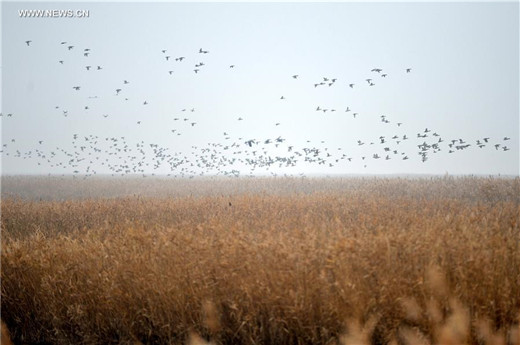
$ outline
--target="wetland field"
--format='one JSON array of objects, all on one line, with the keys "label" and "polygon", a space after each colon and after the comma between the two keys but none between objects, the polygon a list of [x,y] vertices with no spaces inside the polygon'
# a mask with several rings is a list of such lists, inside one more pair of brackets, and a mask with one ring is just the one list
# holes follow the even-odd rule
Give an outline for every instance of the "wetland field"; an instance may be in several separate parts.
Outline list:
[{"label": "wetland field", "polygon": [[[457,344],[520,345],[520,182],[518,178],[436,176],[432,177],[237,178],[168,179],[164,178],[122,178],[22,177],[2,177],[1,224],[1,315],[4,330],[14,344],[305,344],[380,345]],[[9,343],[8,336],[4,335],[1,343]]]}]

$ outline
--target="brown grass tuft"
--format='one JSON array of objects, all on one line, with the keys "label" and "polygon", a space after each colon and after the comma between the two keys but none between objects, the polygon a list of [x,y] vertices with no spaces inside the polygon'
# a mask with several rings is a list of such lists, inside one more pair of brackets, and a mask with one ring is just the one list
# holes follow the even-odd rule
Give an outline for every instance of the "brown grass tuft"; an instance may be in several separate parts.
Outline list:
[{"label": "brown grass tuft", "polygon": [[4,322],[0,320],[1,327],[0,340],[0,345],[12,345],[12,342],[11,342],[8,329]]}]

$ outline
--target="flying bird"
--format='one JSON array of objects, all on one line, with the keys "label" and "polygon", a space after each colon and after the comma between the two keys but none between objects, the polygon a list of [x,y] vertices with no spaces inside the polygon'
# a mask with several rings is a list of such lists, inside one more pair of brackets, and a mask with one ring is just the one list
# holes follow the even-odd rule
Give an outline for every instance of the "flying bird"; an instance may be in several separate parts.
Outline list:
[{"label": "flying bird", "polygon": [[28,47],[32,41],[30,40],[24,42],[27,44]]}]

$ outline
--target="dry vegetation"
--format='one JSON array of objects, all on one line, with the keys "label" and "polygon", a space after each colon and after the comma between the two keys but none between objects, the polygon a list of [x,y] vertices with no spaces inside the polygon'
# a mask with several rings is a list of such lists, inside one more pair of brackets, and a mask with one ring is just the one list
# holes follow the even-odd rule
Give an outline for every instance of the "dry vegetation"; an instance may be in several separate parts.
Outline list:
[{"label": "dry vegetation", "polygon": [[171,182],[157,180],[143,188],[149,193],[156,188],[157,196],[139,192],[142,196],[122,196],[119,190],[110,196],[110,181],[92,181],[90,189],[97,198],[71,199],[64,195],[39,201],[24,188],[22,179],[8,181],[13,191],[17,183],[23,199],[4,196],[1,207],[2,245],[1,261],[2,295],[2,317],[15,343],[92,344],[126,343],[131,344],[395,344],[468,344],[519,345],[520,283],[520,179],[440,178],[436,179],[278,179]]}]

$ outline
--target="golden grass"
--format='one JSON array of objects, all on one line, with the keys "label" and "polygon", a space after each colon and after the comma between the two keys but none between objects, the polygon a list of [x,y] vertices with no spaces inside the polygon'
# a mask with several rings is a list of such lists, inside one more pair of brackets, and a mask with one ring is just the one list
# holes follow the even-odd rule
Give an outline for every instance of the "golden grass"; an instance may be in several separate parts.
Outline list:
[{"label": "golden grass", "polygon": [[0,321],[1,325],[0,341],[0,345],[12,345],[12,343],[9,336],[9,332],[6,325],[2,322],[4,321]]},{"label": "golden grass", "polygon": [[465,344],[520,345],[520,208],[517,200],[520,190],[518,180],[471,179],[401,180],[337,181],[309,190],[308,181],[292,182],[293,191],[244,193],[236,181],[227,187],[240,193],[201,193],[197,196],[147,197],[53,201],[35,201],[8,199],[2,200],[2,320],[6,323],[15,342],[67,344],[129,343],[138,344]]}]

